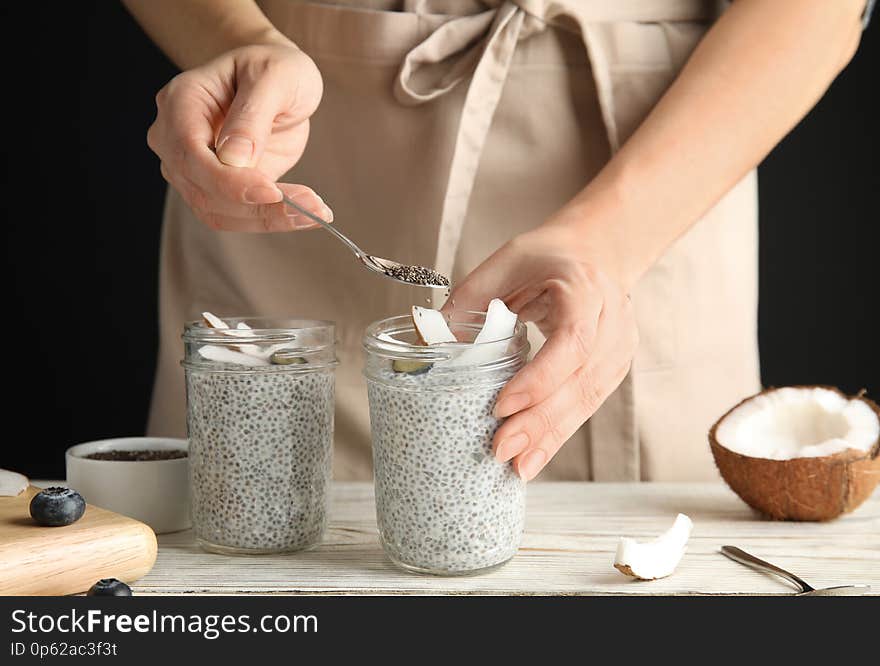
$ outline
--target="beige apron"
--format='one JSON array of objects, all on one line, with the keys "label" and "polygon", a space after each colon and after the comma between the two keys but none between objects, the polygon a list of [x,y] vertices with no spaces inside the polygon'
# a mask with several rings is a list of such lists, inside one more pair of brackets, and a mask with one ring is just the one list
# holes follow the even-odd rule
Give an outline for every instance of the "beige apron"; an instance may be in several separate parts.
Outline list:
[{"label": "beige apron", "polygon": [[[313,120],[304,158],[283,180],[312,185],[334,209],[336,221],[370,252],[435,267],[459,280],[506,240],[539,224],[585,186],[654,106],[716,15],[716,3],[699,0],[404,0],[355,0],[318,3],[266,0],[260,3],[272,22],[315,59],[326,83],[323,101]],[[657,262],[632,293],[642,341],[629,376],[597,414],[564,446],[540,479],[693,480],[716,478],[705,435],[715,418],[742,397],[758,389],[756,176],[752,172]],[[336,479],[368,479],[371,473],[369,427],[360,342],[365,325],[425,301],[426,293],[366,274],[341,245],[321,231],[267,235],[215,233],[198,222],[173,190],[168,192],[162,245],[160,357],[149,428],[152,434],[183,435],[185,428],[185,400],[180,359],[182,323],[206,309],[222,314],[284,314],[336,320],[338,328],[337,408],[334,471]],[[541,344],[541,336],[532,330],[533,345]]]}]

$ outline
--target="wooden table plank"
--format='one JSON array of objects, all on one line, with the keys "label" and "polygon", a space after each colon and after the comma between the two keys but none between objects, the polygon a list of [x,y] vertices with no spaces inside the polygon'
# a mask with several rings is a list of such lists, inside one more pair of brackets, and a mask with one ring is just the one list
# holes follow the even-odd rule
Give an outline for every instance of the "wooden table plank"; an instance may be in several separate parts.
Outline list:
[{"label": "wooden table plank", "polygon": [[[722,484],[664,484],[534,483],[529,486],[527,524],[521,550],[511,563],[496,571],[482,576],[449,578],[416,575],[396,570],[384,556],[377,539],[371,483],[335,483],[332,492],[329,529],[323,544],[310,551],[292,554],[245,557],[205,553],[195,545],[190,531],[160,536],[158,560],[153,570],[134,587],[137,594],[512,594],[594,594],[787,594],[793,590],[787,584],[732,562],[718,553],[720,545],[732,543],[798,574],[817,587],[848,583],[868,583],[880,594],[880,493],[854,513],[829,523],[787,523],[762,520]],[[613,569],[611,565],[619,535],[650,539],[669,527],[677,511],[690,515],[695,527],[685,557],[672,577],[652,582],[633,582]]]}]

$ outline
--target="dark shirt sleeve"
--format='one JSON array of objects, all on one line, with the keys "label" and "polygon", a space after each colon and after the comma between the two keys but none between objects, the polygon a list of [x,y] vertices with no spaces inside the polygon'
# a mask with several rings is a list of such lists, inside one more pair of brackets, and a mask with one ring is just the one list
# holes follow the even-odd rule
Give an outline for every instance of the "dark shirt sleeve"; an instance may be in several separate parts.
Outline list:
[{"label": "dark shirt sleeve", "polygon": [[866,6],[862,16],[862,26],[864,30],[867,27],[871,18],[871,15],[875,5],[876,0],[867,0]]}]

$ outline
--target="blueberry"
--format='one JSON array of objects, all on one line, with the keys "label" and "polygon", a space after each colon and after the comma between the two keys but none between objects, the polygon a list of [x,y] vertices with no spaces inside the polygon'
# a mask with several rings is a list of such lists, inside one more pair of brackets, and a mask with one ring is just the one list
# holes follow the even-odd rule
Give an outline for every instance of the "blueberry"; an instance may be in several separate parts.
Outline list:
[{"label": "blueberry", "polygon": [[87,593],[87,596],[132,596],[131,588],[125,583],[114,578],[101,579],[94,584]]},{"label": "blueberry", "polygon": [[29,509],[31,517],[40,525],[53,527],[70,525],[81,518],[86,508],[85,500],[79,493],[72,489],[59,487],[51,487],[43,490],[32,498]]}]

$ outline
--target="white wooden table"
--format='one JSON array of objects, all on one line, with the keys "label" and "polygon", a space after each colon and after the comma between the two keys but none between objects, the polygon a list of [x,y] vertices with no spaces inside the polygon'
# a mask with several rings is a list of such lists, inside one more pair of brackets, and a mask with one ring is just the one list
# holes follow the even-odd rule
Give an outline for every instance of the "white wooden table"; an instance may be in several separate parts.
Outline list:
[{"label": "white wooden table", "polygon": [[[722,544],[734,544],[798,574],[816,587],[848,583],[871,583],[875,594],[880,593],[880,491],[854,513],[829,523],[791,523],[762,520],[722,484],[663,484],[533,483],[528,490],[528,518],[522,546],[516,557],[503,568],[482,576],[445,578],[410,574],[398,570],[385,558],[377,539],[371,483],[336,483],[333,488],[328,531],[323,544],[305,553],[262,556],[223,556],[200,551],[189,531],[160,536],[158,560],[153,570],[133,587],[137,594],[478,594],[551,595],[788,594],[794,590],[787,584],[733,562],[717,552]],[[648,539],[669,528],[677,511],[688,514],[695,523],[687,553],[672,577],[650,582],[633,582],[611,566],[619,535]]]}]

